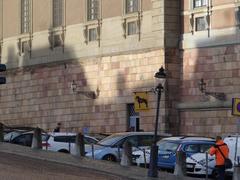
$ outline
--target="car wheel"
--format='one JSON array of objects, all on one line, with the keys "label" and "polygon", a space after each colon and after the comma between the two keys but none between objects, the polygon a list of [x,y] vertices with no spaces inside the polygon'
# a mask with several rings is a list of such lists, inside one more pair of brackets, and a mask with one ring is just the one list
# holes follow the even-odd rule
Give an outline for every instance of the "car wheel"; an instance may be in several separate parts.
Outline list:
[{"label": "car wheel", "polygon": [[116,162],[116,157],[113,155],[112,155],[108,154],[110,155],[106,155],[101,159],[109,161]]},{"label": "car wheel", "polygon": [[62,149],[57,152],[65,153],[69,153],[69,151],[65,149]]}]

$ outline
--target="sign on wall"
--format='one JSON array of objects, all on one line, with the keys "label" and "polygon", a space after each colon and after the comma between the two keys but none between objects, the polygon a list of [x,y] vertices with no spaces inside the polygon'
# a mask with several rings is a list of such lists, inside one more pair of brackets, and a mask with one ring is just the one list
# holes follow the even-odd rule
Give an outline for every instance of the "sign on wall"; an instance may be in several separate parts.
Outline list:
[{"label": "sign on wall", "polygon": [[135,92],[134,95],[134,108],[136,112],[149,110],[148,101],[148,93],[146,92]]},{"label": "sign on wall", "polygon": [[240,98],[232,98],[232,115],[239,116],[240,116]]}]

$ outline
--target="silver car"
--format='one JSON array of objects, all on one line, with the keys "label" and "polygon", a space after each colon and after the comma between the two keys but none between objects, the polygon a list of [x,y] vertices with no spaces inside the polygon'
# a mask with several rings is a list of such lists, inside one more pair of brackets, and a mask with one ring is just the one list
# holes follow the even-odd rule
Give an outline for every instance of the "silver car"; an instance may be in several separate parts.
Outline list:
[{"label": "silver car", "polygon": [[[101,160],[116,161],[120,159],[123,145],[125,141],[127,141],[131,143],[133,148],[133,151],[139,149],[143,149],[152,145],[154,133],[152,132],[125,132],[123,133],[116,133],[103,139],[93,146],[88,146],[86,149],[86,155],[87,157],[91,157],[95,159]],[[167,137],[170,135],[165,134],[163,135],[158,136],[158,140],[162,137]]]}]

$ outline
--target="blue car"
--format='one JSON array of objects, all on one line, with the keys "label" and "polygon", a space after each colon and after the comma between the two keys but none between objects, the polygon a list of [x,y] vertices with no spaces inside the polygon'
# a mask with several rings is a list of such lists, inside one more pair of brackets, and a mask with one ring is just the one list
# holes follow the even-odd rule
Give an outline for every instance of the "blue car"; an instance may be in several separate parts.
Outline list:
[{"label": "blue car", "polygon": [[166,169],[172,171],[174,170],[176,162],[176,153],[177,151],[181,151],[185,152],[187,157],[189,157],[194,154],[197,153],[202,153],[206,152],[209,148],[215,144],[215,140],[211,138],[199,137],[171,137],[169,138],[165,138],[158,142],[159,151],[158,152],[158,160],[157,164],[159,169]]}]

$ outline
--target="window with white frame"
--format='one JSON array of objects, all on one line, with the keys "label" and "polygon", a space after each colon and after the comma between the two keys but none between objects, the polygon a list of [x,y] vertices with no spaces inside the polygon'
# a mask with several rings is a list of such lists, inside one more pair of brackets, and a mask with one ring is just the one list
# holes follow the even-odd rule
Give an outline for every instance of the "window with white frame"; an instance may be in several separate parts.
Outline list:
[{"label": "window with white frame", "polygon": [[193,7],[196,8],[200,7],[207,6],[208,2],[208,0],[193,0]]},{"label": "window with white frame", "polygon": [[137,12],[139,9],[139,0],[125,0],[125,7],[126,5],[125,10],[126,10],[125,13],[127,14]]},{"label": "window with white frame", "polygon": [[128,22],[127,25],[127,35],[133,35],[138,33],[138,28],[137,21],[131,21],[133,22]]},{"label": "window with white frame", "polygon": [[29,33],[30,31],[30,0],[21,0],[21,31],[22,35],[24,33]]},{"label": "window with white frame", "polygon": [[63,0],[53,0],[53,27],[58,27],[63,25]]},{"label": "window with white frame", "polygon": [[97,29],[98,28],[91,28],[90,30],[89,28],[88,36],[88,40],[89,42],[96,41],[98,36]]},{"label": "window with white frame", "polygon": [[203,31],[207,29],[207,25],[206,18],[204,17],[197,17],[195,20],[195,25],[196,29],[194,30],[199,31]]},{"label": "window with white frame", "polygon": [[89,21],[93,20],[97,20],[99,16],[99,0],[87,0],[87,20]]}]

